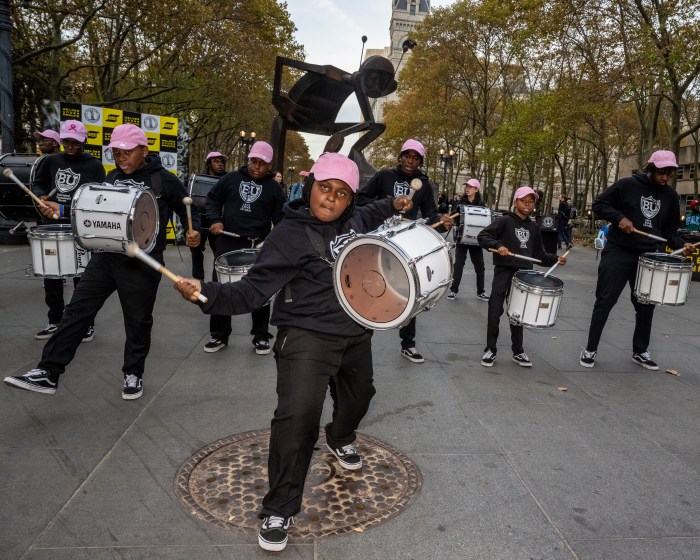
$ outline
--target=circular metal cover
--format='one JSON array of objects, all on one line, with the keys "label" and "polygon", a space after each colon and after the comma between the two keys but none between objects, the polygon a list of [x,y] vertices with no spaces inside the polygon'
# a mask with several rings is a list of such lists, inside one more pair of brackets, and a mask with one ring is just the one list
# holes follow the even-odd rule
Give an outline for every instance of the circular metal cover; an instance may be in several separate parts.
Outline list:
[{"label": "circular metal cover", "polygon": [[[419,493],[422,485],[422,477],[417,466],[401,452],[381,441],[359,433],[354,445],[363,458],[362,470],[351,471],[341,468],[334,456],[324,447],[315,449],[306,481],[301,512],[295,516],[295,523],[290,530],[291,539],[310,539],[352,531],[363,532],[366,527],[381,523],[397,515],[412,503]],[[185,462],[178,471],[175,482],[176,492],[190,513],[210,523],[248,533],[257,533],[260,525],[259,515],[262,499],[268,489],[267,472],[269,429],[233,435],[215,442],[201,449]],[[319,441],[324,441],[323,429]]]}]

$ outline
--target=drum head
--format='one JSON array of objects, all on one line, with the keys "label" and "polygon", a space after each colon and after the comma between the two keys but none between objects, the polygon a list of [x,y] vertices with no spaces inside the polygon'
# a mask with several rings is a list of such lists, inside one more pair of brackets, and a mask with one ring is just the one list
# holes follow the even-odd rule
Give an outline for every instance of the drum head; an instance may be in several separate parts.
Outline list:
[{"label": "drum head", "polygon": [[648,260],[666,264],[673,264],[677,265],[685,262],[685,258],[680,256],[672,255],[664,253],[644,253],[641,257]]},{"label": "drum head", "polygon": [[364,243],[348,249],[343,259],[337,280],[344,301],[356,315],[372,323],[384,324],[394,322],[406,310],[411,294],[411,285],[407,272],[399,258],[387,248],[376,244]]},{"label": "drum head", "polygon": [[133,239],[143,251],[147,251],[151,249],[157,234],[159,214],[158,206],[156,201],[149,191],[144,191],[137,199],[134,206],[132,231]]},{"label": "drum head", "polygon": [[215,262],[216,271],[228,273],[244,273],[251,268],[257,259],[260,250],[254,249],[244,249],[226,253],[218,257]]},{"label": "drum head", "polygon": [[62,234],[73,235],[72,228],[71,224],[45,224],[43,225],[39,225],[35,227],[30,229],[30,233],[34,235],[41,234]]},{"label": "drum head", "polygon": [[519,270],[514,276],[523,283],[545,289],[557,289],[562,288],[564,284],[562,280],[552,275],[545,277],[543,272],[532,270]]}]

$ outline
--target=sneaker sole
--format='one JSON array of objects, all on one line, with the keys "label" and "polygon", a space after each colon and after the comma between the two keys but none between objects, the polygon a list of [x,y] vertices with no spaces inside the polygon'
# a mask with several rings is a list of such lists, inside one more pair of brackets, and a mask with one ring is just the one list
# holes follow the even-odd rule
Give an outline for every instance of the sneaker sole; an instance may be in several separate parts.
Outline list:
[{"label": "sneaker sole", "polygon": [[95,336],[92,336],[88,338],[87,337],[82,339],[81,343],[85,343],[93,341],[94,337]]},{"label": "sneaker sole", "polygon": [[271,351],[271,349],[267,349],[263,350],[255,349],[256,354],[261,355],[266,355],[270,353]]},{"label": "sneaker sole", "polygon": [[595,364],[596,363],[584,363],[584,362],[580,360],[580,365],[587,368],[593,368]]},{"label": "sneaker sole", "polygon": [[212,353],[217,352],[222,349],[226,347],[228,345],[223,345],[215,348],[209,348],[205,347],[204,346],[203,351],[207,353]]},{"label": "sneaker sole", "polygon": [[277,552],[284,550],[287,544],[288,540],[289,539],[285,539],[282,543],[272,543],[265,540],[262,536],[258,535],[259,546],[263,549],[268,551]]},{"label": "sneaker sole", "polygon": [[495,362],[486,363],[488,362],[481,361],[481,365],[485,367],[492,367],[494,363]]},{"label": "sneaker sole", "polygon": [[532,363],[530,362],[521,362],[517,360],[514,358],[512,358],[512,361],[518,364],[519,366],[524,367],[532,367]]},{"label": "sneaker sole", "polygon": [[12,379],[8,377],[4,379],[4,383],[8,386],[24,390],[46,394],[52,395],[56,393],[56,388],[46,388],[37,386],[20,380]]},{"label": "sneaker sole", "polygon": [[132,394],[128,394],[122,393],[122,399],[125,400],[133,400],[137,399],[141,397],[143,393],[142,389],[140,392]]},{"label": "sneaker sole", "polygon": [[402,353],[401,355],[405,358],[414,363],[424,363],[425,361],[425,359],[424,358],[418,359],[405,355],[407,354]]},{"label": "sneaker sole", "polygon": [[651,371],[658,371],[659,369],[658,365],[656,366],[650,366],[641,362],[638,361],[633,358],[633,362],[634,362],[642,367]]},{"label": "sneaker sole", "polygon": [[327,450],[328,449],[338,461],[340,465],[344,468],[348,470],[358,470],[362,468],[362,461],[357,464],[351,464],[346,462],[338,456],[332,448],[326,443]]}]

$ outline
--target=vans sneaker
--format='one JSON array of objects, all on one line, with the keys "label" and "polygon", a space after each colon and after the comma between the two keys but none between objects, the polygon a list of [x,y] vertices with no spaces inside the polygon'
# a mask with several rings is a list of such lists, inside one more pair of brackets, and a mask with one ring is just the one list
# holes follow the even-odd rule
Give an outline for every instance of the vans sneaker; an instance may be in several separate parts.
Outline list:
[{"label": "vans sneaker", "polygon": [[489,301],[489,295],[484,291],[477,293],[477,298],[478,298],[485,301]]},{"label": "vans sneaker", "polygon": [[123,400],[132,400],[137,399],[142,396],[143,392],[142,375],[134,374],[124,374],[124,382],[122,396]]},{"label": "vans sneaker", "polygon": [[50,338],[56,331],[59,324],[49,323],[46,328],[40,331],[35,334],[35,340],[44,340]]},{"label": "vans sneaker", "polygon": [[512,360],[516,363],[522,367],[531,367],[532,365],[533,364],[525,352],[516,355],[513,355]]},{"label": "vans sneaker", "polygon": [[496,357],[496,354],[494,353],[489,349],[487,349],[481,360],[481,365],[487,367],[491,367],[495,361]]},{"label": "vans sneaker", "polygon": [[594,367],[597,351],[588,351],[587,349],[583,349],[580,356],[580,364],[584,367],[590,368]]},{"label": "vans sneaker", "polygon": [[294,522],[293,517],[286,518],[277,516],[266,516],[262,522],[258,537],[259,546],[265,550],[276,552],[284,550],[288,541],[288,532],[289,528]]},{"label": "vans sneaker", "polygon": [[453,301],[451,300],[455,300],[457,295],[455,292],[451,291],[450,291],[447,296],[447,299]]},{"label": "vans sneaker", "polygon": [[351,445],[347,445],[340,448],[333,448],[327,444],[327,447],[331,453],[335,456],[342,467],[349,470],[357,470],[362,468],[362,460],[355,448]]},{"label": "vans sneaker", "polygon": [[261,339],[252,343],[255,345],[255,350],[256,354],[261,355],[265,355],[270,353],[271,349],[268,339]]},{"label": "vans sneaker", "polygon": [[634,353],[632,358],[636,363],[645,368],[654,371],[659,369],[657,363],[651,360],[650,353],[648,351],[641,353]]},{"label": "vans sneaker", "polygon": [[406,358],[415,363],[422,363],[425,361],[422,355],[418,353],[414,347],[410,348],[402,348],[401,352],[402,356]]},{"label": "vans sneaker", "polygon": [[81,343],[86,343],[92,341],[94,337],[94,326],[90,325],[92,326],[89,326],[85,334],[82,339]]},{"label": "vans sneaker", "polygon": [[33,369],[28,372],[20,376],[9,376],[4,378],[4,383],[9,386],[20,389],[52,395],[56,393],[58,378],[53,381],[49,372],[42,369]]},{"label": "vans sneaker", "polygon": [[212,337],[205,345],[203,349],[204,352],[211,353],[216,352],[223,348],[227,346],[227,342],[217,338]]}]

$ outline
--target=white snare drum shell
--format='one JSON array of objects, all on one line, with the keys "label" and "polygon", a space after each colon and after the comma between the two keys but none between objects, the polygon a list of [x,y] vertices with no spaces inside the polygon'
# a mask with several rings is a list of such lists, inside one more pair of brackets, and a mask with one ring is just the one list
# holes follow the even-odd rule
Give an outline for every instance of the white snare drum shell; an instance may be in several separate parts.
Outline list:
[{"label": "white snare drum shell", "polygon": [[478,245],[477,237],[481,230],[493,222],[493,215],[491,210],[484,207],[460,205],[460,223],[458,231],[458,238],[456,242],[471,245]]},{"label": "white snare drum shell", "polygon": [[649,304],[675,306],[685,305],[692,275],[693,266],[691,262],[680,256],[673,256],[662,253],[645,253],[639,257],[634,293],[635,296],[640,303]]},{"label": "white snare drum shell", "polygon": [[33,275],[48,278],[63,278],[79,276],[85,270],[90,254],[77,247],[69,224],[51,224],[37,226],[30,229],[27,235],[31,248]]},{"label": "white snare drum shell", "polygon": [[530,270],[520,270],[513,277],[507,303],[507,314],[512,324],[538,328],[547,328],[553,326],[556,321],[563,291],[563,283],[559,278],[549,275],[546,279],[543,272]]},{"label": "white snare drum shell", "polygon": [[250,249],[244,249],[228,252],[221,255],[215,260],[214,266],[220,283],[225,283],[236,282],[242,279],[247,273],[256,261],[260,251],[259,249],[252,248]]}]

